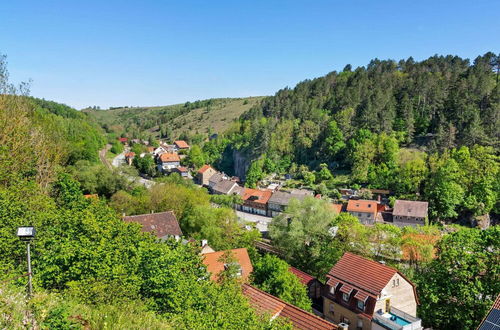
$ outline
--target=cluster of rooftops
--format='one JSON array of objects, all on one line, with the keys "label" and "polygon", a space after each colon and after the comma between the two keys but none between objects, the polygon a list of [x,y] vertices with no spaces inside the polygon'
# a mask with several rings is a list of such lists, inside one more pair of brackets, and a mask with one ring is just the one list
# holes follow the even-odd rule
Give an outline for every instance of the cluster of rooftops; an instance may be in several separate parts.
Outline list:
[{"label": "cluster of rooftops", "polygon": [[[308,196],[321,198],[320,194],[315,196],[313,191],[305,189],[280,190],[279,185],[275,185],[271,188],[263,189],[253,189],[240,186],[238,178],[230,177],[214,169],[208,165],[204,165],[197,173],[198,183],[207,187],[212,194],[235,195],[242,196],[243,205],[236,205],[237,209],[245,212],[273,217],[283,212],[293,198],[301,200]],[[389,192],[378,190],[373,190],[379,195],[379,200],[362,200],[345,192],[343,196],[346,202],[342,203],[332,204],[332,208],[338,213],[347,212],[358,218],[362,224],[371,225],[377,222],[391,223],[398,226],[415,225],[424,225],[428,215],[428,202],[422,201],[396,200],[393,208],[382,202],[380,196]]]},{"label": "cluster of rooftops", "polygon": [[[201,241],[200,253],[210,275],[210,279],[216,281],[220,273],[229,267],[224,260],[224,255],[230,254],[237,269],[237,276],[241,279],[243,293],[248,299],[252,307],[259,313],[266,314],[273,320],[278,317],[286,318],[298,329],[346,329],[355,322],[360,329],[375,329],[374,324],[385,326],[393,325],[392,317],[404,317],[405,321],[412,325],[412,329],[420,329],[420,320],[416,316],[416,307],[418,300],[414,285],[399,271],[384,264],[350,253],[345,253],[326,275],[326,283],[292,266],[289,270],[307,287],[308,295],[314,303],[314,313],[310,313],[282,300],[251,285],[249,281],[253,268],[247,249],[242,248],[225,251],[215,251],[209,246],[207,241]],[[180,240],[183,234],[173,211],[122,217],[124,221],[141,224],[142,231],[152,233],[162,240],[173,238]],[[195,240],[182,241],[186,244],[198,244]]]}]

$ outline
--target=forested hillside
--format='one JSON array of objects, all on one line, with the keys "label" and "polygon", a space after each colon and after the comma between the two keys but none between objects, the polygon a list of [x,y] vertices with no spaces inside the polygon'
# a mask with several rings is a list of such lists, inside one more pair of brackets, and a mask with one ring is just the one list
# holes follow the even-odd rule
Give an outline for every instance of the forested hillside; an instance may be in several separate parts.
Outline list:
[{"label": "forested hillside", "polygon": [[[335,197],[338,193],[336,189],[350,185],[389,189],[401,198],[429,200],[432,219],[455,219],[460,215],[482,215],[493,211],[498,213],[500,124],[500,91],[499,76],[500,56],[488,53],[471,61],[454,56],[435,56],[417,63],[411,58],[397,62],[392,60],[372,60],[367,66],[354,69],[348,64],[342,72],[332,72],[323,77],[301,82],[294,89],[286,88],[267,98],[244,114],[224,135],[204,145],[204,157],[228,172],[246,176],[246,185],[253,186],[268,174],[290,174],[304,185],[313,188],[316,192]],[[337,174],[347,175],[347,179],[338,180]]]},{"label": "forested hillside", "polygon": [[108,132],[133,138],[147,139],[151,137],[157,137],[172,140],[181,137],[186,140],[193,139],[197,135],[201,135],[203,139],[208,135],[224,132],[233,121],[260,101],[263,97],[249,97],[247,98],[232,98],[210,99],[168,106],[150,107],[120,107],[107,110],[87,109],[82,110],[95,118]]},{"label": "forested hillside", "polygon": [[[81,165],[96,166],[98,150],[105,142],[100,130],[85,114],[60,104],[26,97],[26,91],[9,84],[4,58],[0,58],[0,328],[13,329],[98,329],[115,328],[138,329],[208,329],[231,328],[266,329],[290,328],[284,321],[270,323],[263,317],[257,315],[243,295],[234,274],[229,271],[223,273],[219,284],[211,281],[199,254],[200,246],[175,241],[161,242],[153,235],[141,231],[140,225],[123,221],[116,211],[107,205],[105,195],[100,198],[84,198],[80,184],[75,178]],[[178,190],[174,197],[183,199],[174,201],[167,199],[170,195],[163,192],[151,201],[157,207],[174,205],[186,208],[201,200],[191,213],[185,212],[186,221],[182,224],[187,237],[220,237],[213,245],[231,248],[247,245],[252,246],[256,231],[248,231],[238,226],[227,208],[209,208],[207,193],[202,189],[171,183],[165,187]],[[16,235],[17,226],[35,226],[37,234],[31,245],[34,296],[25,300],[26,274],[26,245]],[[140,198],[139,193],[133,190],[130,196]],[[79,179],[88,183],[88,177]],[[233,241],[221,239],[230,236]]]}]

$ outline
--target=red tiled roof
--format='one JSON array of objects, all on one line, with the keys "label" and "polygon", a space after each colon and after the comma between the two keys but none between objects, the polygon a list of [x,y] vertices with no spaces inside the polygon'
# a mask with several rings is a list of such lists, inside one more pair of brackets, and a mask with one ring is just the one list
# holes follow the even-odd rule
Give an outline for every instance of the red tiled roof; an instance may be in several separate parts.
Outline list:
[{"label": "red tiled roof", "polygon": [[157,237],[161,238],[167,236],[182,236],[182,232],[178,222],[175,215],[172,210],[167,212],[153,213],[140,215],[130,216],[126,216],[122,219],[126,222],[133,222],[141,224],[143,232],[149,232],[154,233]]},{"label": "red tiled roof", "polygon": [[370,200],[349,200],[347,207],[347,211],[352,212],[374,213],[375,214],[377,212],[378,208],[378,204],[376,201]]},{"label": "red tiled roof", "polygon": [[203,173],[212,167],[209,165],[203,165],[198,171],[198,173]]},{"label": "red tiled roof", "polygon": [[337,214],[340,214],[342,210],[343,204],[331,204],[331,208],[337,212]]},{"label": "red tiled roof", "polygon": [[[337,329],[337,326],[315,315],[288,303],[261,290],[247,284],[243,285],[243,294],[248,297],[251,305],[260,312],[268,312],[273,316],[277,314],[281,317],[287,318],[292,324],[295,329],[314,330],[328,330]],[[281,312],[277,313],[275,311],[279,310],[281,308]]]},{"label": "red tiled roof", "polygon": [[160,160],[163,162],[179,162],[180,160],[178,154],[172,153],[163,153],[162,155],[161,153]]},{"label": "red tiled roof", "polygon": [[246,201],[252,197],[253,196],[259,197],[255,200],[251,200],[249,201],[257,203],[262,204],[267,204],[272,195],[272,192],[267,190],[262,190],[247,188],[245,188],[244,191],[243,200]]},{"label": "red tiled roof", "polygon": [[174,141],[174,144],[180,149],[186,149],[190,147],[184,140],[176,140],[178,141]]},{"label": "red tiled roof", "polygon": [[188,169],[185,167],[179,166],[181,167],[177,167],[177,170],[181,172],[188,172]]},{"label": "red tiled roof", "polygon": [[125,157],[130,158],[135,156],[135,153],[133,152],[129,152],[125,154]]},{"label": "red tiled roof", "polygon": [[302,271],[291,266],[289,268],[290,273],[291,272],[298,277],[301,283],[306,286],[312,281],[316,278]]},{"label": "red tiled roof", "polygon": [[127,142],[128,140],[128,138],[122,137],[123,138],[119,138],[117,139],[121,142]]},{"label": "red tiled roof", "polygon": [[342,282],[364,290],[372,294],[376,295],[380,294],[382,290],[397,272],[397,270],[382,264],[378,262],[367,259],[352,253],[346,252],[330,271],[327,276],[340,280]]},{"label": "red tiled roof", "polygon": [[84,198],[88,198],[86,199],[91,198],[98,199],[98,194],[84,194]]},{"label": "red tiled roof", "polygon": [[[224,262],[220,260],[220,259],[226,251],[219,251],[217,252],[207,253],[203,255],[203,262],[207,267],[207,271],[211,273],[211,280],[217,280],[218,274],[225,269],[224,266]],[[252,265],[246,248],[228,250],[232,252],[233,257],[240,266],[242,270],[242,279],[247,280],[250,274],[254,270]]]},{"label": "red tiled roof", "polygon": [[280,314],[286,305],[285,303],[280,301],[274,297],[254,287],[247,284],[244,284],[242,288],[243,294],[249,298],[251,306],[260,314],[269,313],[272,318]]}]

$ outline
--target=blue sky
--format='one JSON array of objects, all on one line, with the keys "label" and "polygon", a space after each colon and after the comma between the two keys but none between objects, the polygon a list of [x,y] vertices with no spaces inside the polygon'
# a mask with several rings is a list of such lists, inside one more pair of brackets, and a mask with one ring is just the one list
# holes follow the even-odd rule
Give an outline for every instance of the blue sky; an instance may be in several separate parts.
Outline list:
[{"label": "blue sky", "polygon": [[80,108],[91,105],[108,106],[163,105],[213,97],[236,97],[274,94],[278,89],[343,68],[348,62],[354,66],[366,65],[372,58],[399,59],[411,56],[419,60],[435,54],[450,54],[473,58],[488,51],[500,52],[500,1],[379,0],[365,1],[348,0],[338,1],[206,1],[106,1],[102,0],[68,1],[6,1],[0,7],[0,54],[7,54],[12,82],[32,80],[31,94]]}]

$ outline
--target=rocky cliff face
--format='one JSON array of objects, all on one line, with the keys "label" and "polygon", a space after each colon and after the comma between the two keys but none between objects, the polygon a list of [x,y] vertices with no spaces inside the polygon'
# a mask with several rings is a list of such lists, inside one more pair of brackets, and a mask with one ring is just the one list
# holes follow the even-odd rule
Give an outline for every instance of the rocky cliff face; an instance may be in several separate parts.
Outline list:
[{"label": "rocky cliff face", "polygon": [[246,173],[250,164],[250,162],[245,155],[237,150],[233,150],[233,155],[234,171],[235,175],[239,177],[241,180],[245,180]]}]

